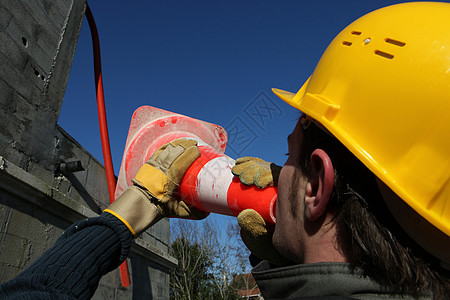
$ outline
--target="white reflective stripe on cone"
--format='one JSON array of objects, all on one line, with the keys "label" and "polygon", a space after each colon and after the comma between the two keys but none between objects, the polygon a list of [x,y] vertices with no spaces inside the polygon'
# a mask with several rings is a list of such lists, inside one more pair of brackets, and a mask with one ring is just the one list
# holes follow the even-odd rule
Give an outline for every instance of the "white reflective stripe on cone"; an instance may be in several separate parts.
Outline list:
[{"label": "white reflective stripe on cone", "polygon": [[228,215],[233,215],[228,206],[227,197],[228,188],[234,176],[231,171],[231,169],[235,164],[235,160],[227,156],[222,156],[213,159],[206,163],[200,171],[197,178],[197,187],[196,187],[201,204],[207,211]]}]

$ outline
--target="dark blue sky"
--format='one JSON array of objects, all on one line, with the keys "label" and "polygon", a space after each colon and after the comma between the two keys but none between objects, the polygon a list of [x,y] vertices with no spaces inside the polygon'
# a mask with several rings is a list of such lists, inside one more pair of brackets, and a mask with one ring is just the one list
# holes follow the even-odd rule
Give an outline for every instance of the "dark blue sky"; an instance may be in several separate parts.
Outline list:
[{"label": "dark blue sky", "polygon": [[[131,117],[134,110],[143,105],[149,105],[221,125],[226,128],[230,139],[227,154],[234,158],[247,155],[256,156],[283,165],[287,151],[286,138],[294,127],[298,114],[296,110],[285,104],[271,93],[271,88],[276,87],[296,92],[313,71],[315,65],[328,44],[344,27],[359,17],[375,9],[398,2],[394,1],[319,1],[114,1],[98,0],[89,2],[99,30],[102,56],[104,86],[113,160],[117,176],[122,157]],[[93,74],[91,37],[86,19],[83,24],[67,87],[59,122],[62,127],[103,163],[99,134]]]}]

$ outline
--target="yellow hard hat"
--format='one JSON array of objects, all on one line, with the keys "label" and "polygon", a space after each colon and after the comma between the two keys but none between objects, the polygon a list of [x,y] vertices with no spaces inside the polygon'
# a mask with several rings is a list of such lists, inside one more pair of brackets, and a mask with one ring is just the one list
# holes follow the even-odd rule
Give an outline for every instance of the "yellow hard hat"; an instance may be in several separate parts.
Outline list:
[{"label": "yellow hard hat", "polygon": [[324,53],[312,75],[296,94],[273,88],[274,93],[289,104],[308,115],[321,124],[337,138],[382,181],[414,210],[448,237],[450,236],[450,29],[450,3],[418,2],[394,5],[371,12],[352,23],[333,40]]}]

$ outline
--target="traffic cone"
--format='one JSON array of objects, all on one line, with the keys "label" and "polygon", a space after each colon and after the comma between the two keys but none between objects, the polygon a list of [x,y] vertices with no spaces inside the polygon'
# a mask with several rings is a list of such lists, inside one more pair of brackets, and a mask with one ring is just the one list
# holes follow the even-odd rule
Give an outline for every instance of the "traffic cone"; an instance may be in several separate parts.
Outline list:
[{"label": "traffic cone", "polygon": [[180,197],[188,204],[204,211],[227,215],[236,216],[244,209],[252,208],[256,211],[269,223],[275,223],[275,205],[277,194],[277,187],[269,187],[261,190],[255,186],[247,186],[241,183],[239,179],[230,172],[236,161],[224,154],[227,142],[227,132],[220,126],[149,106],[142,106],[135,111],[132,117],[116,188],[116,199],[131,184],[131,180],[136,174],[140,168],[151,156],[161,146],[179,138],[193,139],[197,141],[201,155],[190,167],[186,172],[180,184]]}]

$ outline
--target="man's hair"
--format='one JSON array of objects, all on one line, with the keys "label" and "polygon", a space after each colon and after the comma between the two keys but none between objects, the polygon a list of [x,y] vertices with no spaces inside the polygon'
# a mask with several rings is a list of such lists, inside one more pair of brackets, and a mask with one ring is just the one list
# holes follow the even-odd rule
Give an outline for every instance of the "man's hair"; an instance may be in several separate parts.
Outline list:
[{"label": "man's hair", "polygon": [[433,293],[435,299],[446,299],[450,297],[450,272],[441,268],[439,261],[424,250],[409,237],[398,224],[387,207],[378,189],[375,175],[370,171],[344,146],[335,138],[312,123],[304,132],[300,160],[300,167],[307,176],[311,177],[312,173],[310,155],[316,149],[322,149],[330,156],[335,172],[335,180],[333,192],[328,207],[333,216],[333,221],[337,229],[337,237],[339,245],[349,261],[352,269],[359,268],[363,270],[364,274],[372,278],[383,286],[404,295],[421,296]]}]

